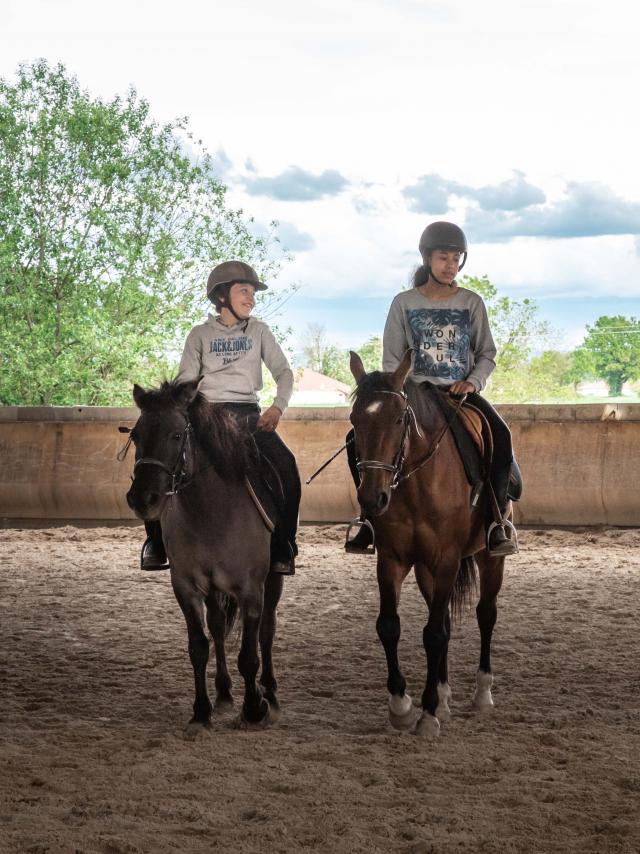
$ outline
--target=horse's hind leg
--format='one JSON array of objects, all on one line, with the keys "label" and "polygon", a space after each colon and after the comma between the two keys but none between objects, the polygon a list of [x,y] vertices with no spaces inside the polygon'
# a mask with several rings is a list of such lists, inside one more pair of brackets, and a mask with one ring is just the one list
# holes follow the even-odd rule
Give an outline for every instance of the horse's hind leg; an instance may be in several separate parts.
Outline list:
[{"label": "horse's hind leg", "polygon": [[497,619],[497,597],[502,584],[505,557],[489,557],[485,550],[475,556],[479,567],[480,575],[480,598],[476,608],[476,613],[481,639],[480,661],[478,670],[476,674],[476,686],[473,697],[473,706],[479,710],[490,710],[493,706],[491,691],[493,680],[491,665],[491,643],[493,630]]},{"label": "horse's hind leg", "polygon": [[240,722],[248,724],[266,723],[269,719],[269,705],[256,681],[259,666],[258,645],[258,638],[263,606],[263,589],[242,594],[238,597],[242,614],[243,625],[241,647],[238,659],[238,667],[245,684],[245,692]]},{"label": "horse's hind leg", "polygon": [[402,583],[408,572],[407,568],[401,564],[380,555],[377,570],[380,599],[380,610],[376,625],[377,632],[384,649],[388,671],[387,686],[389,693],[389,719],[393,726],[402,729],[410,727],[415,720],[411,698],[406,692],[406,680],[399,667],[397,650],[400,637],[400,619],[397,611]]},{"label": "horse's hind leg", "polygon": [[269,573],[265,585],[265,594],[263,611],[259,637],[261,651],[262,667],[260,682],[264,689],[264,695],[273,710],[277,710],[279,706],[277,698],[277,683],[273,669],[272,648],[276,627],[276,609],[281,596],[284,580],[282,575],[274,573]]},{"label": "horse's hind leg", "polygon": [[194,673],[195,685],[195,698],[193,706],[193,716],[190,723],[207,726],[210,722],[212,707],[207,691],[206,680],[206,668],[209,656],[209,641],[205,632],[204,623],[204,607],[202,599],[191,592],[185,593],[174,585],[174,591],[178,602],[183,612],[187,626],[190,657]]},{"label": "horse's hind leg", "polygon": [[216,696],[214,707],[217,711],[221,711],[225,708],[233,705],[233,698],[231,692],[231,680],[226,662],[225,639],[229,629],[229,613],[237,607],[236,602],[225,595],[216,591],[207,599],[207,623],[214,642],[216,661],[216,674],[215,678]]}]

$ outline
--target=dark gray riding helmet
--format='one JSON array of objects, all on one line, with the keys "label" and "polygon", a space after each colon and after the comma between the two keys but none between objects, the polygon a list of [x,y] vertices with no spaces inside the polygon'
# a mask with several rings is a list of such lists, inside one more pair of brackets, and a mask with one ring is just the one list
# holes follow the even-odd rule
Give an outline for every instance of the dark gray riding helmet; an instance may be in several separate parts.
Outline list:
[{"label": "dark gray riding helmet", "polygon": [[256,291],[268,289],[266,285],[260,281],[254,269],[248,264],[244,262],[235,260],[222,263],[216,266],[211,272],[208,278],[207,285],[207,296],[214,303],[214,295],[216,291],[223,286],[230,286],[235,283],[247,283],[253,285]]},{"label": "dark gray riding helmet", "polygon": [[432,223],[423,231],[419,243],[419,249],[424,264],[428,267],[428,254],[435,250],[458,251],[464,256],[459,267],[460,271],[466,262],[468,249],[466,237],[461,228],[453,223],[442,221]]}]

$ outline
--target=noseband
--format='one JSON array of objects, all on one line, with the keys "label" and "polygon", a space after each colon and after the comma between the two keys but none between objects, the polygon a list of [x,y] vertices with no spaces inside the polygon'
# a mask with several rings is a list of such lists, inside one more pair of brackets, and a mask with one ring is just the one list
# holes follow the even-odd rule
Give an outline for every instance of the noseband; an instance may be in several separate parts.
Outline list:
[{"label": "noseband", "polygon": [[184,486],[187,481],[188,476],[187,469],[187,458],[193,432],[192,426],[188,418],[185,427],[182,433],[181,443],[177,458],[173,470],[160,460],[154,458],[142,457],[135,462],[133,469],[134,475],[137,468],[142,465],[154,465],[160,468],[172,477],[172,482],[171,490],[166,492],[165,495],[175,495]]}]

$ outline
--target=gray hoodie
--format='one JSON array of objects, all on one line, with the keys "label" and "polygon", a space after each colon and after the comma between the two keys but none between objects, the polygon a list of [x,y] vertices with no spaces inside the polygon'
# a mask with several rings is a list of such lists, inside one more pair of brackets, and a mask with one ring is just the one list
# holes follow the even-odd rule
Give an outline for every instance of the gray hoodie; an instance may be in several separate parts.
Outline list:
[{"label": "gray hoodie", "polygon": [[461,379],[472,383],[478,392],[482,390],[495,366],[496,349],[490,329],[485,305],[479,294],[461,287],[450,298],[434,300],[426,298],[416,287],[396,295],[391,305],[385,327],[383,341],[383,371],[392,371],[397,368],[408,348],[414,349],[412,379],[417,382],[429,381],[435,384],[448,385]]},{"label": "gray hoodie", "polygon": [[225,402],[258,403],[258,391],[263,387],[262,362],[266,365],[278,386],[273,404],[284,412],[291,396],[293,387],[293,374],[286,357],[267,324],[253,317],[229,327],[224,325],[217,316],[209,315],[205,323],[195,326],[187,336],[177,378],[181,381],[194,379],[201,375],[204,377],[199,389],[210,402]]}]

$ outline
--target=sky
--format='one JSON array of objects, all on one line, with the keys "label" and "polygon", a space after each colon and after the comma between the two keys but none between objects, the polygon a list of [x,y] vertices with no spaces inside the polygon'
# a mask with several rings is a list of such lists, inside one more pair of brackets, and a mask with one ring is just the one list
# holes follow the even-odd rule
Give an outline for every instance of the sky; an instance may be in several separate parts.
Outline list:
[{"label": "sky", "polygon": [[216,158],[216,167],[228,190],[228,203],[254,218],[256,232],[265,234],[271,221],[278,220],[280,240],[290,256],[273,286],[299,285],[299,291],[283,307],[279,325],[293,327],[295,338],[302,340],[309,322],[324,325],[328,339],[342,347],[355,347],[382,330],[391,298],[406,286],[419,258],[417,247],[421,232],[430,221],[447,218],[463,226],[471,246],[465,274],[487,275],[502,295],[537,300],[540,316],[553,326],[551,346],[566,350],[580,343],[587,325],[604,313],[640,317],[640,122],[636,105],[640,88],[639,14],[628,0],[537,0],[468,2],[464,0],[270,0],[111,1],[108,5],[76,0],[5,0],[0,38],[0,76],[11,79],[19,63],[45,57],[51,64],[62,62],[91,93],[107,98],[133,87],[150,102],[153,116],[162,122],[189,115],[192,132]]}]

